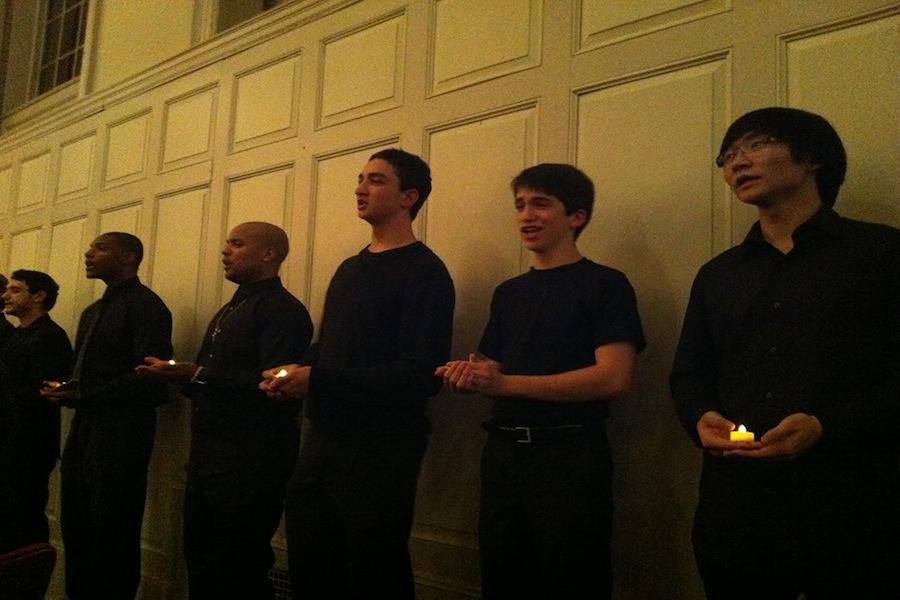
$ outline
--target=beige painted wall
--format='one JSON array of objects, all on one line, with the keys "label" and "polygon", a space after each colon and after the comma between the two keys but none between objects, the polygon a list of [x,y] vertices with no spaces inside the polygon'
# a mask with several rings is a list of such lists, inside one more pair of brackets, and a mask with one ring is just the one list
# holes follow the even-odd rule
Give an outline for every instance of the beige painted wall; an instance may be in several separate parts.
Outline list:
[{"label": "beige painted wall", "polygon": [[[53,315],[72,335],[80,310],[103,289],[84,280],[79,256],[96,233],[114,228],[138,233],[149,248],[141,274],[174,311],[176,355],[192,357],[208,319],[233,288],[223,282],[218,252],[229,225],[251,218],[280,223],[294,244],[283,275],[288,286],[319,317],[328,280],[339,261],[366,243],[368,229],[355,218],[353,192],[357,171],[373,149],[397,144],[430,160],[436,189],[416,223],[419,234],[446,260],[458,294],[454,354],[462,355],[477,344],[494,285],[528,267],[513,224],[508,180],[525,166],[541,161],[574,161],[594,178],[599,193],[594,220],[579,242],[586,256],[625,270],[635,286],[650,345],[639,361],[637,387],[631,397],[614,405],[609,427],[614,448],[616,497],[615,562],[616,599],[701,597],[688,539],[700,457],[677,425],[665,382],[692,277],[702,263],[742,238],[754,213],[735,204],[711,160],[726,126],[746,110],[779,103],[822,112],[838,127],[850,152],[850,171],[837,208],[849,215],[900,225],[898,131],[900,4],[877,0],[831,1],[667,0],[609,3],[598,0],[324,0],[293,3],[190,49],[188,23],[208,3],[180,0],[152,3],[101,1],[91,70],[78,98],[0,136],[0,270],[30,266],[47,270],[61,283],[62,295]],[[434,432],[421,476],[412,546],[420,599],[477,598],[477,468],[487,401],[443,393],[430,404]],[[180,554],[180,513],[189,411],[181,398],[162,408],[144,531],[144,599],[184,597],[184,570]],[[163,54],[136,52],[119,34],[138,23]],[[151,15],[156,4],[168,6],[166,15]]]}]

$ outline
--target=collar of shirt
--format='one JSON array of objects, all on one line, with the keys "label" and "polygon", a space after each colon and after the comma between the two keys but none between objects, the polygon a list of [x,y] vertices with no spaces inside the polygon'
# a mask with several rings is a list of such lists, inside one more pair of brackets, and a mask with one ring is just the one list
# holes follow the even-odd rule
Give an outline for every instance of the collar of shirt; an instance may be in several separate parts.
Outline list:
[{"label": "collar of shirt", "polygon": [[[830,208],[822,207],[819,211],[795,230],[792,236],[796,244],[801,244],[818,237],[840,238],[843,234],[843,218]],[[763,236],[760,224],[758,220],[751,228],[741,244],[742,254],[760,250],[770,246]]]},{"label": "collar of shirt", "polygon": [[279,276],[273,277],[241,285],[235,292],[230,304],[235,305],[252,296],[271,289],[275,289],[281,287],[281,281]]}]

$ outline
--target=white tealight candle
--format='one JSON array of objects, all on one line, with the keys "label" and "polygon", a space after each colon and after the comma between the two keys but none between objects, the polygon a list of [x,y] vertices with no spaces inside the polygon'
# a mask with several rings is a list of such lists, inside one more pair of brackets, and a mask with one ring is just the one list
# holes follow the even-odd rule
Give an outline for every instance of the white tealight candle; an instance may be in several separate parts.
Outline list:
[{"label": "white tealight candle", "polygon": [[755,437],[753,432],[748,431],[744,425],[740,425],[737,430],[730,432],[730,441],[749,441],[751,442],[755,440]]},{"label": "white tealight candle", "polygon": [[275,378],[282,378],[286,376],[287,376],[288,372],[287,373],[286,369],[282,369],[275,374]]}]

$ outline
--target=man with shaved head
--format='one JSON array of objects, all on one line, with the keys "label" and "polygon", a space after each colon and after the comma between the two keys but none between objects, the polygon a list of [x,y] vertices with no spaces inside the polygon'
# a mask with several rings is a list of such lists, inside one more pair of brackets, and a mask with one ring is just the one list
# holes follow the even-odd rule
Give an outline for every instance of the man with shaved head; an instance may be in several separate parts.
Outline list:
[{"label": "man with shaved head", "polygon": [[286,232],[269,223],[248,222],[231,229],[222,251],[224,276],[240,286],[229,303],[220,309],[210,323],[196,362],[173,363],[150,356],[137,371],[149,377],[184,384],[193,401],[192,436],[185,504],[185,545],[191,598],[273,599],[274,593],[267,572],[274,562],[270,541],[280,522],[286,483],[298,451],[299,435],[296,419],[300,403],[270,399],[258,387],[263,369],[300,360],[312,337],[312,324],[305,306],[283,287],[278,272],[290,249]]}]

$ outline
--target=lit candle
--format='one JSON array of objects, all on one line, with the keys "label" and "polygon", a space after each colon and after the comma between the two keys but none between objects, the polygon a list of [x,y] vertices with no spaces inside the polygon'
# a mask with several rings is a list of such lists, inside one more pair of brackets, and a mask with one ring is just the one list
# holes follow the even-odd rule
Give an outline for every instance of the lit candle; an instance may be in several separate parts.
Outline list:
[{"label": "lit candle", "polygon": [[730,441],[747,441],[751,442],[756,440],[753,432],[747,430],[745,426],[742,424],[735,430],[730,432]]},{"label": "lit candle", "polygon": [[174,359],[170,359],[168,362],[168,364],[173,366],[176,365],[176,361]]},{"label": "lit candle", "polygon": [[275,374],[275,378],[282,378],[286,376],[287,376],[288,372],[287,373],[286,369],[282,369]]}]

